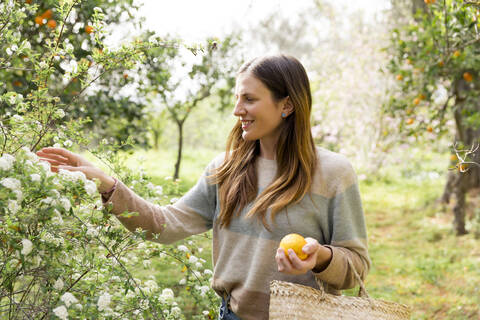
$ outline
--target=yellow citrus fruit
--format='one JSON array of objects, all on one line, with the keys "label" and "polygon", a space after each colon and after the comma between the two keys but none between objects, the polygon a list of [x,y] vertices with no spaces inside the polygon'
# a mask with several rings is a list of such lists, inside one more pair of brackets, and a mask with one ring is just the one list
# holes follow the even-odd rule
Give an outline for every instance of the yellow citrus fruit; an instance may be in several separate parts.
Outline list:
[{"label": "yellow citrus fruit", "polygon": [[403,80],[403,76],[400,74],[396,76],[396,79],[400,81]]},{"label": "yellow citrus fruit", "polygon": [[294,233],[290,234],[289,234],[282,238],[279,247],[283,249],[287,257],[288,257],[288,249],[292,249],[301,260],[304,260],[309,256],[302,251],[303,246],[307,244],[307,243],[303,236]]},{"label": "yellow citrus fruit", "polygon": [[450,157],[450,160],[453,161],[457,161],[458,159],[456,155],[452,154]]}]

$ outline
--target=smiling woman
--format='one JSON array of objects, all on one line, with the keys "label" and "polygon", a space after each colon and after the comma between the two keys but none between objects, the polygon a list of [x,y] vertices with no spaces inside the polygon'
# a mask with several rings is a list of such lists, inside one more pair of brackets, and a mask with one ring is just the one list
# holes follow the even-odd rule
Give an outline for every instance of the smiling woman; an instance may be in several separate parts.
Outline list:
[{"label": "smiling woman", "polygon": [[[314,145],[310,129],[310,117],[312,102],[308,77],[301,63],[291,56],[276,55],[254,59],[241,66],[237,77],[234,113],[239,119],[230,134],[225,152],[213,159],[196,185],[173,205],[160,207],[141,198],[123,183],[105,174],[77,155],[63,149],[48,148],[37,153],[57,168],[84,172],[88,179],[99,178],[104,202],[113,204],[111,211],[129,230],[144,229],[148,239],[162,243],[170,243],[213,228],[213,258],[214,270],[212,287],[222,299],[219,319],[237,319],[256,320],[269,318],[269,285],[272,280],[281,280],[318,288],[317,279],[323,283],[327,292],[335,293],[355,286],[353,266],[363,279],[370,269],[365,222],[355,172],[345,157]],[[286,253],[279,245],[282,238],[291,232],[304,236],[306,243],[301,249],[305,255],[301,260],[293,250]],[[123,212],[138,212],[138,215],[124,216]]]}]

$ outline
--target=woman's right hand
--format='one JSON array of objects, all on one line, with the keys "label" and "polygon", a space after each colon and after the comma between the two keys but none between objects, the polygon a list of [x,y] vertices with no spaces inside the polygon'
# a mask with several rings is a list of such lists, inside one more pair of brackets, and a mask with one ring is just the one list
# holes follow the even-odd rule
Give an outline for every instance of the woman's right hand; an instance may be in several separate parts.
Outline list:
[{"label": "woman's right hand", "polygon": [[103,192],[112,188],[115,182],[115,180],[81,156],[63,148],[46,147],[36,152],[37,155],[41,161],[46,161],[50,163],[52,172],[57,172],[61,169],[72,171],[80,171],[84,173],[88,180],[99,179],[101,183],[98,188],[99,192]]}]

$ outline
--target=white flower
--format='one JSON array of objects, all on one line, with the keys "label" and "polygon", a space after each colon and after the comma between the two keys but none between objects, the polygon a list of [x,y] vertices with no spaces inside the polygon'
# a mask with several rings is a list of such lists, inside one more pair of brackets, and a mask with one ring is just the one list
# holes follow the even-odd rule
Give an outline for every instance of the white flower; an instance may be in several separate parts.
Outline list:
[{"label": "white flower", "polygon": [[62,197],[61,199],[60,197],[60,201],[59,199],[61,205],[63,206],[66,211],[69,211],[71,207],[71,205],[70,200],[64,197]]},{"label": "white flower", "polygon": [[4,154],[0,159],[0,169],[6,171],[10,170],[12,168],[14,161],[15,163],[15,159],[12,155],[8,154]]},{"label": "white flower", "polygon": [[198,262],[198,258],[196,256],[192,255],[191,255],[189,259],[189,262],[193,264],[194,263]]},{"label": "white flower", "polygon": [[74,143],[70,140],[67,140],[63,142],[63,145],[68,148],[72,146],[73,144]]},{"label": "white flower", "polygon": [[111,302],[111,295],[108,293],[106,292],[100,296],[97,303],[98,309],[100,311],[102,311],[108,308],[108,307]]},{"label": "white flower", "polygon": [[75,297],[74,295],[69,292],[67,292],[62,295],[61,299],[65,304],[68,308],[71,304],[77,303],[78,301]]},{"label": "white flower", "polygon": [[99,7],[95,7],[92,9],[96,12],[98,12],[102,13],[104,11]]},{"label": "white flower", "polygon": [[163,187],[161,186],[156,186],[155,189],[155,193],[158,195],[162,195],[163,193]]},{"label": "white flower", "polygon": [[48,64],[44,61],[41,61],[39,64],[40,68],[44,69],[47,68]]},{"label": "white flower", "polygon": [[174,293],[173,290],[169,288],[166,288],[162,290],[161,296],[162,300],[168,303],[169,302],[173,302],[174,297]]},{"label": "white flower", "polygon": [[204,272],[204,274],[213,275],[213,272],[209,269],[205,269]]},{"label": "white flower", "polygon": [[[16,114],[12,116],[12,120],[13,119],[18,122],[23,121],[23,117],[17,114]],[[12,104],[16,103],[17,100],[16,97],[12,96],[11,98],[10,96],[10,103]]]},{"label": "white flower", "polygon": [[38,174],[31,174],[30,177],[32,181],[37,182],[41,180],[41,176]]},{"label": "white flower", "polygon": [[174,316],[179,317],[181,314],[181,309],[177,306],[176,306],[172,308],[171,311],[171,315]]},{"label": "white flower", "polygon": [[98,232],[95,228],[91,227],[89,227],[86,233],[87,236],[95,237],[98,236]]},{"label": "white flower", "polygon": [[182,278],[179,282],[180,285],[185,285],[186,283],[186,279],[184,278]]},{"label": "white flower", "polygon": [[22,239],[22,245],[23,247],[21,251],[21,254],[25,255],[25,256],[29,254],[32,250],[33,245],[31,241],[27,239]]},{"label": "white flower", "polygon": [[27,40],[25,40],[24,44],[24,48],[29,49],[31,49],[31,45],[29,41]]},{"label": "white flower", "polygon": [[178,245],[178,250],[185,252],[187,252],[190,250],[184,245],[180,245],[179,247]]},{"label": "white flower", "polygon": [[18,50],[18,46],[15,44],[13,44],[11,48],[12,51],[17,51]]},{"label": "white flower", "polygon": [[12,178],[5,178],[0,181],[0,182],[3,186],[12,190],[17,190],[21,188],[21,183],[18,179]]},{"label": "white flower", "polygon": [[8,208],[13,214],[17,213],[20,208],[20,207],[17,201],[15,200],[8,200]]},{"label": "white flower", "polygon": [[54,286],[53,284],[54,289],[59,290],[59,291],[63,289],[64,285],[64,283],[61,278],[58,278],[54,284]]},{"label": "white flower", "polygon": [[[67,45],[66,43],[65,50],[70,51],[70,50],[74,50],[74,48],[72,44],[68,43]],[[75,61],[76,64],[76,61],[74,60],[71,61]]]},{"label": "white flower", "polygon": [[89,195],[93,195],[97,192],[97,188],[96,184],[92,181],[91,180],[87,180],[86,182],[85,180],[85,184],[84,186],[85,190]]},{"label": "white flower", "polygon": [[143,264],[144,268],[146,268],[150,267],[151,263],[151,261],[147,259],[145,260],[143,260]]},{"label": "white flower", "polygon": [[10,55],[8,56],[12,55],[13,52],[12,51],[10,48],[7,48],[6,51],[7,55]]},{"label": "white flower", "polygon": [[53,310],[54,314],[59,318],[63,320],[66,320],[68,317],[68,312],[65,306],[60,306],[54,309]]},{"label": "white flower", "polygon": [[63,118],[65,115],[65,113],[63,109],[60,108],[56,110],[55,115],[55,116],[59,118]]},{"label": "white flower", "polygon": [[38,162],[38,157],[35,153],[31,152],[29,148],[27,147],[22,147],[23,152],[24,151],[26,158],[27,158],[31,161],[36,162]]},{"label": "white flower", "polygon": [[201,286],[197,288],[201,293],[202,298],[204,295],[205,297],[205,295],[209,290],[210,289],[209,286],[203,285],[205,286]]}]

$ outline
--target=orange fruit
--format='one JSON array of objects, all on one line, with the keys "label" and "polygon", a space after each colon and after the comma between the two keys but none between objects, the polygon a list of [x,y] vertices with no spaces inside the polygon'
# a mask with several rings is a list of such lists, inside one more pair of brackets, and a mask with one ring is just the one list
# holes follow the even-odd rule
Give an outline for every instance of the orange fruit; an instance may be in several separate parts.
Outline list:
[{"label": "orange fruit", "polygon": [[456,155],[452,154],[450,157],[450,160],[453,161],[457,161],[458,160]]},{"label": "orange fruit", "polygon": [[414,123],[414,119],[413,118],[409,118],[408,120],[407,118],[407,124],[409,125]]},{"label": "orange fruit", "polygon": [[461,164],[458,166],[458,170],[461,172],[465,172],[466,171],[468,167],[467,164]]},{"label": "orange fruit", "polygon": [[420,98],[415,98],[413,101],[414,105],[418,105],[420,102]]},{"label": "orange fruit", "polygon": [[280,242],[279,247],[283,249],[287,257],[289,256],[288,253],[288,249],[293,249],[296,254],[301,260],[304,260],[309,256],[303,252],[302,249],[307,243],[303,236],[293,233],[285,236],[284,236]]},{"label": "orange fruit", "polygon": [[444,62],[443,61],[439,61],[438,64],[439,67],[443,67],[444,66]]},{"label": "orange fruit", "polygon": [[418,97],[420,100],[424,100],[426,98],[425,95],[421,94],[420,93]]},{"label": "orange fruit", "polygon": [[468,82],[471,82],[473,79],[472,73],[471,75],[469,72],[465,72],[463,75],[464,80]]},{"label": "orange fruit", "polygon": [[47,26],[52,29],[56,28],[57,24],[55,20],[50,20],[47,22]]},{"label": "orange fruit", "polygon": [[31,4],[32,2],[32,0],[27,0],[25,1],[27,4]]},{"label": "orange fruit", "polygon": [[124,73],[126,74],[123,74],[123,78],[126,79],[128,78],[128,74]]},{"label": "orange fruit", "polygon": [[461,55],[460,51],[456,50],[453,54],[454,57],[456,58],[460,56]]},{"label": "orange fruit", "polygon": [[43,19],[45,19],[40,16],[36,16],[34,20],[36,24],[40,26],[43,25]]},{"label": "orange fruit", "polygon": [[85,32],[89,34],[93,33],[94,32],[94,28],[92,26],[88,25],[85,27]]},{"label": "orange fruit", "polygon": [[42,18],[47,19],[47,20],[52,18],[53,14],[53,13],[51,9],[49,9],[45,11],[41,16]]},{"label": "orange fruit", "polygon": [[408,59],[406,59],[406,63],[410,65],[411,63],[412,65],[412,60]]},{"label": "orange fruit", "polygon": [[403,80],[403,76],[400,74],[396,76],[396,79],[400,81]]},{"label": "orange fruit", "polygon": [[428,126],[427,129],[428,132],[433,132],[433,128],[430,126]]}]

